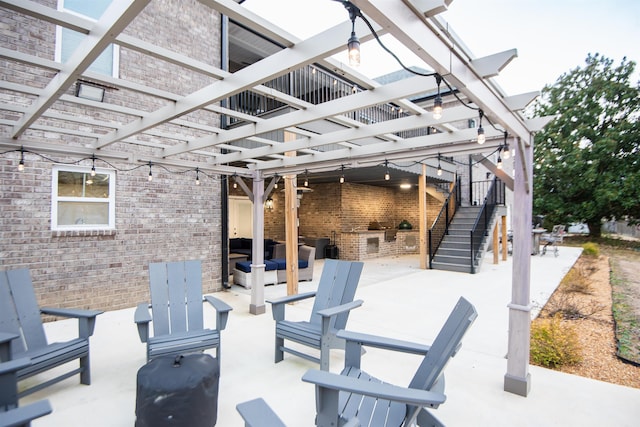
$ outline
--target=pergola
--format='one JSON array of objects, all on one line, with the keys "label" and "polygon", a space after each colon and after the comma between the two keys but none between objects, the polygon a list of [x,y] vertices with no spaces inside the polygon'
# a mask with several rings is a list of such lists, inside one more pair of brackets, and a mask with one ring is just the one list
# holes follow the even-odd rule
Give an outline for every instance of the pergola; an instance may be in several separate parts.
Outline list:
[{"label": "pergola", "polygon": [[[525,396],[531,386],[528,370],[530,309],[530,233],[532,198],[532,133],[544,123],[543,119],[525,120],[520,111],[536,97],[537,93],[506,95],[491,79],[516,56],[516,49],[481,58],[474,58],[439,15],[452,0],[352,0],[379,35],[390,34],[418,57],[456,91],[459,101],[436,120],[427,106],[410,101],[414,97],[439,90],[435,76],[415,76],[385,84],[373,80],[331,57],[344,49],[353,25],[345,11],[343,23],[302,41],[231,0],[199,0],[204,5],[225,16],[223,27],[230,21],[263,36],[282,48],[261,52],[266,57],[234,72],[207,64],[122,33],[152,0],[115,0],[99,20],[95,22],[27,0],[0,0],[0,7],[87,34],[68,62],[60,63],[0,47],[1,57],[50,72],[52,77],[44,88],[1,81],[1,89],[24,95],[25,103],[0,103],[0,110],[14,113],[3,115],[0,147],[77,156],[95,155],[140,164],[154,164],[197,169],[202,172],[252,180],[252,188],[237,180],[254,202],[254,242],[263,240],[263,204],[274,184],[274,176],[286,178],[287,240],[295,241],[295,176],[304,172],[372,166],[386,160],[399,161],[441,155],[471,154],[492,151],[503,144],[506,134],[516,151],[514,201],[517,211],[513,219],[514,238],[512,296],[510,311],[508,361],[504,389]],[[112,43],[201,74],[212,82],[188,94],[174,94],[162,89],[86,71],[90,64]],[[270,80],[309,65],[321,66],[358,86],[352,94],[316,105],[263,85]],[[151,112],[137,110],[134,106],[116,105],[74,97],[67,92],[80,78],[114,88],[123,88],[163,100],[164,105]],[[250,116],[227,107],[225,99],[247,90],[270,97],[287,106],[280,115],[265,117]],[[89,116],[70,115],[60,108],[60,101],[130,115],[132,119],[121,123],[101,122]],[[405,113],[396,119],[366,124],[349,117],[348,113],[383,104],[394,104]],[[47,143],[32,135],[39,132],[76,135],[92,141],[86,146]],[[241,124],[231,127],[207,125],[190,120],[194,112],[223,115]],[[263,283],[258,258],[252,291],[252,312],[264,310]],[[460,127],[459,123],[478,118],[481,111],[487,143],[478,145],[476,128]],[[376,41],[362,19],[355,19],[355,30],[362,43]],[[438,130],[427,135],[404,138],[399,133],[427,126]],[[230,36],[229,46],[241,45],[244,40]],[[68,125],[53,127],[46,124],[48,118]],[[153,154],[140,155],[140,145],[150,148]],[[203,161],[194,161],[188,154],[196,154]],[[161,136],[148,143],[148,135]],[[282,140],[268,135],[283,134]],[[312,133],[307,125],[316,124]],[[181,135],[179,129],[191,130]]]}]

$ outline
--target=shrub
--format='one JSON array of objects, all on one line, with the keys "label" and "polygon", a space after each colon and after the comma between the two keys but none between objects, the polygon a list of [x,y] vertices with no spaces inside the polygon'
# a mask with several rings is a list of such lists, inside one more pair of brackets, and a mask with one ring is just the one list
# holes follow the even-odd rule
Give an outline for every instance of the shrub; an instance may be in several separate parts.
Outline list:
[{"label": "shrub", "polygon": [[596,243],[590,242],[586,242],[588,243],[583,244],[583,255],[584,255],[588,257],[593,257],[595,258],[599,256],[599,247]]},{"label": "shrub", "polygon": [[581,360],[581,349],[574,328],[570,325],[562,322],[562,315],[556,314],[553,318],[545,319],[538,319],[531,324],[531,334],[530,357],[531,363],[541,366],[552,368],[579,363]]},{"label": "shrub", "polygon": [[560,285],[560,289],[564,292],[573,292],[585,294],[592,294],[593,288],[587,274],[583,270],[578,268],[574,266],[565,276],[562,281]]}]

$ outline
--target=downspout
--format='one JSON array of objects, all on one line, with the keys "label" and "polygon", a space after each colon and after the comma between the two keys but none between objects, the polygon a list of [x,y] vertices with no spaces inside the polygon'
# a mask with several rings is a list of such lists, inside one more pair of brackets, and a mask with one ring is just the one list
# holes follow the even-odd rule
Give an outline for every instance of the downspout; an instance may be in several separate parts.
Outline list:
[{"label": "downspout", "polygon": [[[220,197],[221,221],[221,264],[222,284],[224,289],[230,289],[229,276],[228,268],[229,264],[228,258],[229,254],[229,231],[228,227],[229,221],[229,211],[228,207],[229,203],[229,187],[228,176],[221,176]],[[229,67],[228,23],[228,16],[221,14],[221,24],[220,29],[221,33],[220,58],[222,70],[228,71]],[[220,114],[220,129],[226,129],[228,125],[228,120],[226,115]],[[227,98],[220,100],[220,104],[223,108],[227,107]],[[226,153],[227,149],[221,149],[222,154]]]}]

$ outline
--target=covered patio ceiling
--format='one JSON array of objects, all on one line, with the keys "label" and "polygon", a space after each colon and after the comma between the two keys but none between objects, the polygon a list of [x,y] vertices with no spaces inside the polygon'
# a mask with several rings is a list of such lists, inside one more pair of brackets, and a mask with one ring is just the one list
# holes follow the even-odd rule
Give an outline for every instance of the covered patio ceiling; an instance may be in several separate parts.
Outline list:
[{"label": "covered patio ceiling", "polygon": [[[0,88],[3,92],[0,147],[82,157],[93,156],[135,163],[151,163],[222,174],[254,177],[258,170],[262,176],[323,172],[377,166],[384,162],[416,161],[435,156],[495,151],[504,141],[505,130],[511,140],[528,145],[533,124],[524,119],[520,112],[537,94],[505,95],[491,80],[515,55],[515,50],[475,59],[438,15],[452,0],[353,1],[380,36],[388,33],[423,60],[425,67],[441,75],[465,105],[450,96],[444,103],[454,101],[439,120],[430,113],[433,100],[420,96],[437,93],[435,77],[414,76],[382,84],[331,57],[344,49],[352,27],[345,9],[343,23],[302,41],[231,0],[199,0],[204,5],[229,17],[229,56],[232,67],[215,67],[127,34],[127,28],[152,0],[116,0],[97,22],[30,1],[0,0],[0,7],[89,35],[65,64],[0,47],[0,56],[18,66],[34,67],[52,76],[43,88],[2,79]],[[178,94],[121,78],[106,77],[86,69],[111,43],[201,74],[211,82],[191,93]],[[315,104],[265,86],[265,82],[307,66],[320,66],[359,88],[351,95]],[[89,81],[112,89],[133,91],[161,101],[162,106],[152,111],[142,111],[134,105],[113,104],[84,99],[73,95],[77,81]],[[224,104],[229,97],[245,91],[266,95],[287,106],[279,115],[258,116],[237,112]],[[349,113],[384,104],[398,106],[405,113],[396,118],[367,124],[349,117]],[[481,146],[476,143],[477,130],[466,125],[469,119],[477,119],[481,108],[488,142]],[[234,122],[234,126],[220,126],[216,119],[207,124],[192,119],[197,112],[213,117],[223,115]],[[362,43],[376,41],[362,19],[356,20],[356,31]],[[98,121],[96,111],[118,112],[121,121]],[[403,132],[430,127],[437,131],[424,136],[400,137]],[[69,112],[68,105],[82,108]]]}]

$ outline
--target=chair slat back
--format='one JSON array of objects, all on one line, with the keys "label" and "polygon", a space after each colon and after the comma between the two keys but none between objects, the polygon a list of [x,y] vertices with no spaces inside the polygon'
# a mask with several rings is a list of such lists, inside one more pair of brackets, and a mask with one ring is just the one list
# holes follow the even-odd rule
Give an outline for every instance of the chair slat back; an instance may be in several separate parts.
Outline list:
[{"label": "chair slat back", "polygon": [[39,349],[48,346],[43,326],[39,307],[36,299],[30,275],[29,269],[18,269],[16,270],[2,271],[0,275],[0,330],[18,334],[22,338],[12,341],[12,352],[15,357],[29,350]]},{"label": "chair slat back", "polygon": [[461,297],[454,308],[432,344],[430,349],[418,369],[409,386],[411,388],[430,390],[443,371],[449,361],[457,352],[460,348],[462,339],[469,328],[477,316],[477,312],[471,303],[462,297]]},{"label": "chair slat back", "polygon": [[203,328],[203,322],[201,268],[201,262],[197,260],[162,263],[150,263],[149,269],[154,335],[156,336],[201,329]]},{"label": "chair slat back", "polygon": [[[318,311],[336,306],[353,301],[364,263],[360,262],[326,259],[318,286],[310,321],[312,323],[321,324],[321,317],[317,313]],[[335,317],[335,321],[331,328],[340,329],[344,329],[348,320],[349,312],[345,312]]]}]

